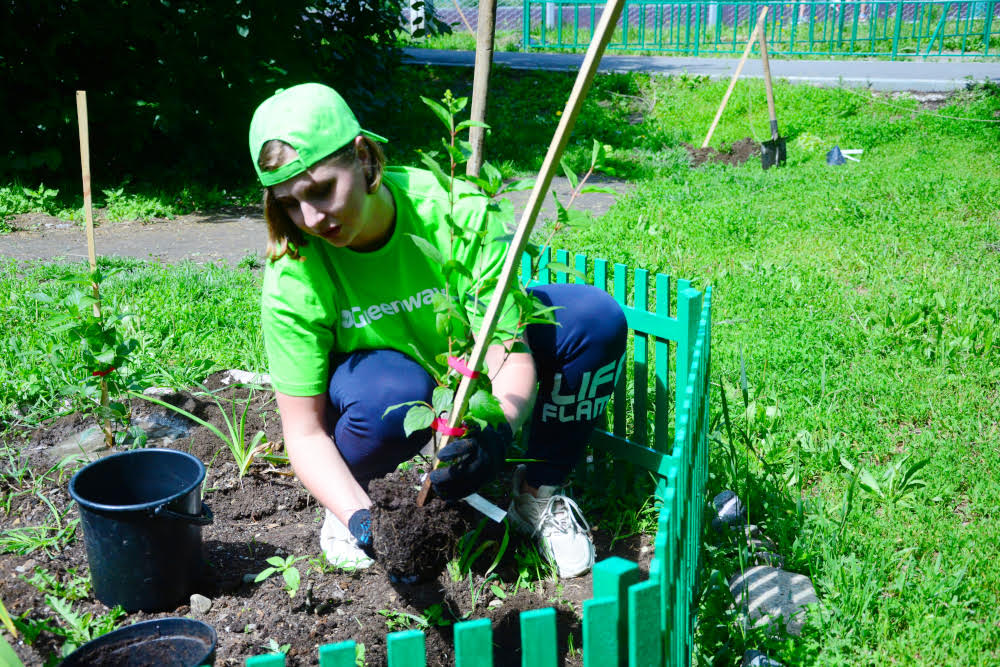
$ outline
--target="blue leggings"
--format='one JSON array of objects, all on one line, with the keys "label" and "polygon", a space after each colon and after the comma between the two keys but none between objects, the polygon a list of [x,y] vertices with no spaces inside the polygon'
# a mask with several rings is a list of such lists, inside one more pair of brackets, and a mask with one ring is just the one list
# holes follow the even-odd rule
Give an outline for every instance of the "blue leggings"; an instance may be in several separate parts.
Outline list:
[{"label": "blue leggings", "polygon": [[[627,326],[623,312],[615,300],[598,288],[586,285],[560,284],[536,287],[531,290],[546,305],[559,307],[554,313],[557,325],[528,325],[524,336],[535,362],[539,386],[528,433],[526,457],[540,462],[528,463],[526,481],[533,486],[562,484],[583,453],[597,420],[601,418],[624,365]],[[414,456],[430,439],[429,428],[405,437],[403,425],[406,409],[402,407],[382,417],[387,406],[415,400],[429,401],[436,382],[415,360],[396,350],[371,350],[352,353],[336,359],[329,386],[331,406],[331,432],[339,450],[355,477],[363,484],[392,471],[400,463]]]}]

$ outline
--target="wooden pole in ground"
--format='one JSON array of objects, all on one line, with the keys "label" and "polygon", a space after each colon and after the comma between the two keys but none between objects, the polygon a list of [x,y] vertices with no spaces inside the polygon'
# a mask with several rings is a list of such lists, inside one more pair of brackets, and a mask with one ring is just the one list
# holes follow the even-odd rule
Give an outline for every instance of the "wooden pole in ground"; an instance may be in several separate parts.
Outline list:
[{"label": "wooden pole in ground", "polygon": [[[479,5],[477,42],[470,119],[477,122],[485,122],[488,97],[489,80],[493,61],[495,32],[496,8],[497,0],[480,0]],[[466,173],[471,176],[479,176],[484,159],[485,128],[473,126],[469,131],[469,138],[472,150]]]},{"label": "wooden pole in ground", "polygon": [[[512,239],[493,295],[482,321],[467,365],[474,370],[481,370],[486,352],[495,330],[500,310],[516,272],[543,200],[548,191],[586,94],[593,80],[602,55],[620,16],[625,0],[608,0],[596,28],[570,95],[517,228]],[[463,376],[455,396],[449,418],[449,425],[456,429],[461,423],[468,403],[471,381],[469,377]],[[418,495],[417,506],[423,506],[431,491],[429,476]],[[438,448],[443,448],[450,438],[444,435]],[[434,466],[438,463],[435,456]]]},{"label": "wooden pole in ground", "polygon": [[762,7],[758,20],[754,29],[751,34],[748,42],[719,107],[714,119],[702,144],[701,149],[707,147],[716,128],[719,122],[737,81],[750,53],[753,44],[758,35],[762,32],[765,18],[768,11],[768,7]]},{"label": "wooden pole in ground", "polygon": [[[92,273],[96,271],[96,247],[94,235],[93,213],[89,151],[89,134],[86,95],[86,91],[76,91],[76,101],[80,141],[84,208],[89,264]],[[109,400],[107,382],[103,376],[101,382],[101,405],[105,412],[102,421],[102,427],[105,437],[107,447],[113,446],[113,436],[107,411]],[[92,285],[93,296],[95,300],[93,311],[94,316],[100,320],[101,316],[101,309],[99,287],[95,281]]]},{"label": "wooden pole in ground", "polygon": [[469,32],[474,36],[476,35],[476,31],[471,27],[471,25],[464,14],[457,0],[452,0],[453,4],[455,7],[462,21]]}]

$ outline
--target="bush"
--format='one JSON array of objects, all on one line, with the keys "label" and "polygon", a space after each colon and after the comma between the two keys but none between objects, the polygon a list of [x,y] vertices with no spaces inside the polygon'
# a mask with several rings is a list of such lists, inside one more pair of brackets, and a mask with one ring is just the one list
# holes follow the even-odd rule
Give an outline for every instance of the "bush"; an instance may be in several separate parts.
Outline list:
[{"label": "bush", "polygon": [[171,172],[187,180],[208,177],[216,183],[248,178],[252,172],[248,159],[246,133],[252,111],[259,102],[279,88],[315,79],[337,87],[362,119],[387,101],[377,96],[398,60],[393,34],[399,25],[402,0],[335,0],[298,2],[294,0],[219,0],[209,3],[190,0],[69,0],[42,2],[0,1],[0,98],[7,99],[5,123],[0,124],[0,179],[19,178],[26,182],[53,181],[53,171],[62,167],[78,179],[78,136],[74,92],[80,88],[88,92],[92,171],[104,182],[115,182],[127,176],[147,181]]}]

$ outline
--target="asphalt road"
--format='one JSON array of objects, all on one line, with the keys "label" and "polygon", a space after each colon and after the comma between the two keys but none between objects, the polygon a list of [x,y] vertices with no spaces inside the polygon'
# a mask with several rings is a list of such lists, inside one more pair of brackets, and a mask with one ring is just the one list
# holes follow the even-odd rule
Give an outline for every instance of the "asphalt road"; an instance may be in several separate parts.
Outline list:
[{"label": "asphalt road", "polygon": [[[866,87],[878,90],[949,91],[962,88],[969,82],[1000,81],[1000,62],[936,61],[818,60],[784,60],[770,59],[772,77],[789,81],[826,86]],[[690,75],[706,75],[714,79],[731,77],[738,63],[738,58],[711,58],[605,55],[600,64],[599,71],[620,73],[637,72],[665,75],[686,73]],[[582,63],[584,54],[572,54],[529,52],[495,52],[493,62],[517,69],[564,71],[578,71]],[[471,51],[453,51],[404,48],[404,57],[409,63],[445,66],[473,66],[475,53]],[[741,77],[763,78],[760,59],[749,59],[744,68]]]}]

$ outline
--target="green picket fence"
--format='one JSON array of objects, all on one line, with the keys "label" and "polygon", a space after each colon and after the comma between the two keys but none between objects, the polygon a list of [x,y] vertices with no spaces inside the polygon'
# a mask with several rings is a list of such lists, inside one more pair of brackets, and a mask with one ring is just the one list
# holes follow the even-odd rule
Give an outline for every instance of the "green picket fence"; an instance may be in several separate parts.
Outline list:
[{"label": "green picket fence", "polygon": [[[583,603],[583,660],[586,667],[688,665],[692,649],[695,596],[708,465],[708,414],[711,319],[711,287],[702,294],[687,282],[657,273],[650,286],[650,273],[613,264],[599,258],[591,264],[585,256],[560,250],[553,255],[543,252],[537,273],[527,284],[585,282],[609,290],[623,308],[630,330],[631,370],[619,383],[609,406],[610,431],[599,430],[592,440],[595,455],[574,474],[617,483],[634,483],[634,475],[652,473],[657,479],[655,494],[660,506],[653,558],[645,581],[637,564],[615,556],[597,563],[593,571],[593,596]],[[526,667],[556,667],[560,651],[554,607],[520,613],[522,664]],[[455,623],[453,637],[456,667],[490,667],[493,663],[492,627],[488,618]],[[424,632],[410,630],[386,634],[389,667],[422,667],[426,664]],[[319,647],[319,667],[354,667],[355,641],[344,641]],[[247,658],[246,667],[284,667],[282,653]],[[521,277],[530,275],[531,260],[525,255]],[[621,479],[621,470],[630,470],[628,479]],[[572,274],[558,265],[574,268]]]},{"label": "green picket fence", "polygon": [[[761,8],[768,6],[767,35],[769,52],[779,55],[861,56],[897,58],[938,56],[979,57],[1000,57],[1000,3],[996,0],[925,0],[917,2],[886,0],[804,0],[773,2],[743,2],[627,0],[618,28],[607,49],[690,55],[737,54],[743,51]],[[522,30],[525,49],[586,49],[604,4],[593,0],[524,0]]]}]

